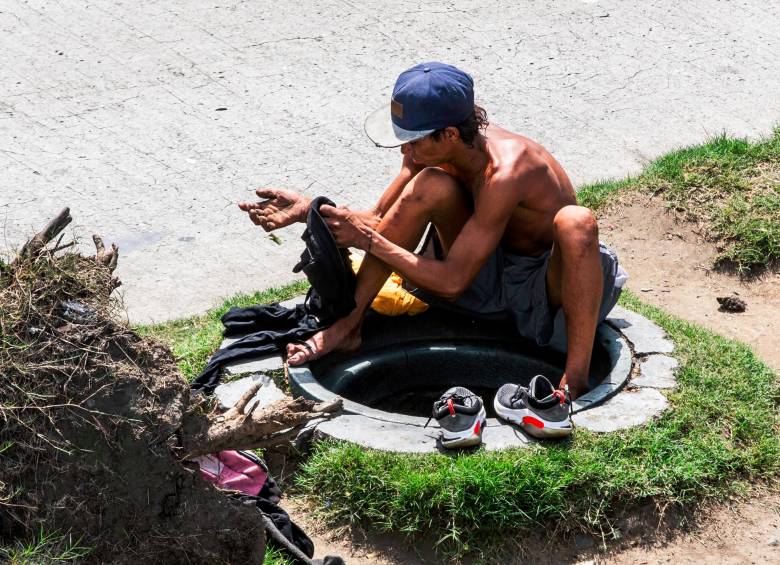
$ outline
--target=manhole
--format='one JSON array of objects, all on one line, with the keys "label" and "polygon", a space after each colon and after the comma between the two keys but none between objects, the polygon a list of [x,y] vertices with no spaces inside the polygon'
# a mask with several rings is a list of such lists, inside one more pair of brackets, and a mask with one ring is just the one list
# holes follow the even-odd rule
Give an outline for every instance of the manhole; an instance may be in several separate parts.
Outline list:
[{"label": "manhole", "polygon": [[[438,427],[427,421],[433,400],[455,383],[466,386],[483,396],[488,409],[492,403],[494,390],[505,382],[525,383],[535,374],[542,373],[555,382],[561,377],[564,360],[560,347],[539,348],[518,338],[509,320],[489,321],[472,319],[447,312],[430,311],[418,316],[392,318],[369,314],[364,327],[362,349],[353,355],[332,354],[310,365],[288,368],[294,394],[326,402],[340,395],[344,400],[344,415],[315,425],[319,434],[382,450],[426,453],[437,449]],[[574,426],[600,432],[610,432],[645,423],[662,413],[669,406],[663,390],[674,387],[677,361],[668,355],[675,348],[661,328],[637,313],[616,306],[605,323],[598,326],[591,371],[591,391],[574,402]],[[242,392],[265,372],[284,366],[280,355],[244,361],[227,367],[228,373],[251,375],[216,388],[216,394],[223,404],[230,405],[234,396]],[[526,446],[535,442],[517,429],[489,416],[483,437],[486,450]]]},{"label": "manhole", "polygon": [[[551,347],[543,348],[517,337],[511,320],[479,320],[448,312],[430,311],[418,316],[393,318],[373,316],[365,321],[361,351],[351,355],[333,354],[306,366],[290,368],[290,377],[294,392],[313,399],[326,400],[339,396],[345,400],[345,412],[391,422],[425,426],[433,401],[452,385],[465,386],[483,397],[487,409],[491,411],[494,392],[505,383],[527,384],[535,374],[544,374],[556,385],[563,374],[565,355]],[[603,323],[598,329],[591,368],[591,392],[575,403],[575,411],[584,410],[605,400],[618,391],[631,373],[632,362],[629,345],[621,334]]]},{"label": "manhole", "polygon": [[[535,374],[544,374],[557,386],[563,373],[565,358],[562,354],[539,348],[518,339],[513,341],[496,339],[473,339],[412,341],[378,349],[363,350],[359,355],[347,358],[327,358],[310,366],[311,374],[324,388],[346,399],[373,409],[412,416],[429,417],[433,403],[445,390],[455,385],[464,386],[484,398],[489,417],[493,417],[492,400],[497,389],[508,382],[526,385]],[[610,372],[611,365],[609,353],[602,342],[598,342],[594,350],[590,388],[595,389]]]}]

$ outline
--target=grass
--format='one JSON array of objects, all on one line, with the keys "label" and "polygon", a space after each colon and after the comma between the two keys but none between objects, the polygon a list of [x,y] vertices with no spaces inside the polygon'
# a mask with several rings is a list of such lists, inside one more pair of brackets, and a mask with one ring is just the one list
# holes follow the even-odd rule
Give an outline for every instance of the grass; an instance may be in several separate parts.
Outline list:
[{"label": "grass", "polygon": [[13,545],[0,548],[0,561],[13,565],[46,565],[60,563],[75,562],[84,558],[90,553],[91,549],[80,545],[80,540],[74,540],[69,536],[63,535],[56,532],[45,532],[42,528],[33,539],[26,541],[18,541]]},{"label": "grass", "polygon": [[681,363],[678,389],[668,395],[673,408],[657,421],[619,433],[600,434],[579,430],[567,441],[525,449],[446,456],[437,454],[417,456],[382,453],[344,443],[320,442],[303,466],[298,481],[299,488],[318,503],[328,521],[369,526],[378,530],[420,534],[438,531],[441,550],[458,554],[481,550],[510,532],[541,526],[550,530],[581,530],[619,537],[614,521],[619,514],[646,502],[688,504],[732,494],[756,481],[775,480],[780,472],[780,444],[777,408],[780,396],[774,373],[756,358],[748,347],[673,317],[626,293],[621,303],[662,325],[677,345],[676,355]]},{"label": "grass", "polygon": [[[88,556],[90,549],[82,546],[78,540],[74,541],[68,537],[54,533],[50,533],[40,530],[35,538],[26,542],[18,542],[14,545],[0,548],[0,561],[13,565],[53,565],[59,563],[75,562]],[[264,565],[294,565],[294,560],[286,555],[282,550],[269,546],[267,541],[264,556]]]},{"label": "grass", "polygon": [[661,157],[652,163],[637,177],[614,181],[606,181],[582,187],[578,192],[579,203],[598,210],[629,189],[662,195],[670,208],[681,214],[684,218],[701,226],[720,249],[715,262],[721,266],[731,266],[743,274],[776,267],[780,258],[780,126],[770,137],[754,142],[720,136],[702,145],[684,148]]},{"label": "grass", "polygon": [[213,352],[217,349],[223,338],[222,333],[223,327],[219,318],[232,307],[243,307],[261,303],[280,301],[304,294],[309,287],[308,281],[296,281],[287,285],[249,294],[237,294],[227,299],[219,306],[210,310],[205,314],[153,325],[143,325],[133,328],[141,335],[155,338],[169,346],[172,350],[182,373],[189,380],[195,378],[200,372]]},{"label": "grass", "polygon": [[268,546],[268,541],[266,538],[266,542],[263,565],[293,565],[297,562],[293,558],[289,556],[280,549],[275,547]]}]

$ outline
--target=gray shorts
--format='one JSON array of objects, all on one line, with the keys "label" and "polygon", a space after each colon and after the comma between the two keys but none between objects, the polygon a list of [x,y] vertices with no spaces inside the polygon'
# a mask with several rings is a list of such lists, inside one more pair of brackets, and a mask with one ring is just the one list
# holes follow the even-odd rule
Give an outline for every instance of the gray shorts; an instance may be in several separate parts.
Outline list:
[{"label": "gray shorts", "polygon": [[[562,313],[550,311],[546,288],[546,274],[550,256],[550,250],[537,257],[527,257],[506,252],[499,247],[489,258],[467,290],[452,303],[418,289],[408,289],[422,300],[432,305],[461,311],[483,317],[503,317],[511,315],[521,336],[534,341],[541,346],[549,345],[555,334],[559,334],[555,341],[564,340],[565,327]],[[619,265],[616,253],[600,242],[600,253],[604,284],[598,321],[604,320],[616,303],[627,276]],[[443,259],[443,254],[435,229],[430,228],[419,253],[430,255],[432,250],[436,258]]]}]

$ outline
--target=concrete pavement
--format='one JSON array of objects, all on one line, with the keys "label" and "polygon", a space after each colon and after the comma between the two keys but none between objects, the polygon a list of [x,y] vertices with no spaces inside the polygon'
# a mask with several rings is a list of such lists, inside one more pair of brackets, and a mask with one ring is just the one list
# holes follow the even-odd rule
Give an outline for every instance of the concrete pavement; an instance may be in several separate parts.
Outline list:
[{"label": "concrete pavement", "polygon": [[297,188],[310,195],[325,194],[346,205],[366,206],[376,199],[399,166],[398,151],[375,149],[362,133],[363,116],[387,100],[397,73],[414,63],[433,58],[458,65],[475,77],[477,98],[495,122],[539,140],[553,152],[577,184],[634,173],[655,156],[680,145],[696,143],[718,133],[753,136],[767,134],[780,118],[780,3],[708,0],[625,2],[615,0],[402,2],[322,0],[296,2],[171,0],[139,2],[59,0],[0,0],[0,215],[6,248],[13,248],[63,206],[71,206],[77,232],[87,242],[94,231],[119,244],[126,305],[132,321],[161,320],[202,311],[226,295],[287,282],[302,247],[298,228],[283,229],[279,246],[242,217],[234,203],[251,196],[253,188],[270,185]]}]

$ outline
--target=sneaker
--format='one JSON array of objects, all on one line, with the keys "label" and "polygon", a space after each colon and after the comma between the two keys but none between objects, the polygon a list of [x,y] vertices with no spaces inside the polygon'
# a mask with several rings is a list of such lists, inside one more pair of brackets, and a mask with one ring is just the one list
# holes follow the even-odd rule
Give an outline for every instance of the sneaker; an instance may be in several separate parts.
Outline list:
[{"label": "sneaker", "polygon": [[432,417],[436,419],[442,429],[440,440],[443,447],[448,448],[459,448],[479,445],[482,441],[482,432],[486,422],[486,414],[482,399],[464,387],[453,387],[446,391],[433,405],[433,412]]},{"label": "sneaker", "polygon": [[526,433],[537,438],[547,438],[562,437],[571,434],[573,427],[570,415],[571,409],[571,402],[567,392],[556,390],[546,377],[537,374],[530,382],[528,388],[513,384],[505,384],[497,392],[494,399],[494,408],[498,417],[508,422],[519,425]]}]

